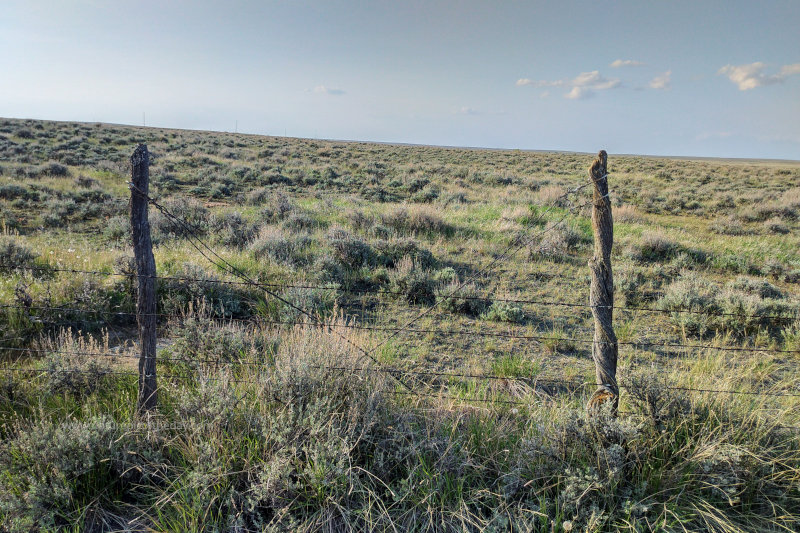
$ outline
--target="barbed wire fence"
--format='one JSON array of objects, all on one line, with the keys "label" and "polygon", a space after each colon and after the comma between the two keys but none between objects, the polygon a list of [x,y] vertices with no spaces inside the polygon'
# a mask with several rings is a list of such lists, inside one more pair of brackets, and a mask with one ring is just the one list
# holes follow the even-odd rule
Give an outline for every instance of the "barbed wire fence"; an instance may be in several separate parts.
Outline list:
[{"label": "barbed wire fence", "polygon": [[[576,204],[568,200],[587,186],[582,185],[567,191],[539,212],[532,226],[538,226],[560,203],[567,202],[567,207],[555,222],[545,223],[540,230],[516,235],[503,249],[484,265],[458,283],[448,293],[438,295],[435,301],[398,327],[361,323],[328,321],[281,296],[281,292],[291,289],[321,290],[370,296],[403,296],[401,292],[378,288],[352,288],[302,283],[266,283],[254,279],[219,254],[201,238],[202,230],[182,219],[131,183],[132,194],[137,194],[179,227],[188,243],[210,264],[236,280],[225,280],[178,276],[164,276],[107,270],[84,270],[59,266],[45,266],[0,264],[4,271],[33,272],[50,275],[69,274],[104,277],[118,276],[133,280],[145,279],[206,285],[235,285],[259,290],[298,313],[298,320],[277,320],[260,317],[242,318],[228,317],[214,318],[217,322],[259,326],[297,326],[321,328],[347,343],[359,356],[354,366],[320,366],[321,369],[339,372],[379,373],[390,377],[403,388],[391,394],[448,399],[456,402],[525,405],[530,402],[500,398],[477,398],[430,389],[424,391],[416,390],[406,378],[435,378],[524,383],[532,390],[545,393],[540,398],[552,398],[554,386],[573,391],[594,387],[602,384],[538,376],[505,376],[487,373],[447,372],[434,369],[411,369],[397,368],[381,363],[375,355],[379,349],[403,334],[434,334],[448,337],[465,335],[514,339],[538,342],[563,342],[591,346],[599,344],[595,339],[534,334],[523,331],[484,331],[412,327],[423,318],[431,314],[444,302],[452,299],[494,301],[549,308],[558,307],[591,311],[590,304],[543,299],[503,298],[490,294],[476,296],[459,294],[462,289],[480,277],[489,275],[494,268],[559,226],[590,203]],[[97,316],[107,331],[113,328],[108,317],[124,317],[129,320],[152,315],[155,319],[184,320],[191,317],[184,313],[142,313],[67,306],[36,305],[32,300],[14,304],[0,304],[0,309],[12,310],[23,314],[33,322],[58,326],[60,322],[47,317],[55,312]],[[799,354],[800,350],[646,340],[642,341],[619,341],[619,345],[634,348],[657,347],[667,349],[784,354]],[[755,320],[783,325],[798,318],[787,314],[763,315],[677,307],[668,309],[644,306],[619,306],[615,310],[661,314],[687,314]],[[140,358],[131,354],[11,346],[0,339],[0,352],[22,354],[31,356],[53,354],[112,359]],[[773,397],[800,397],[800,393],[789,391],[752,391],[680,386],[664,383],[665,390],[713,394]],[[159,356],[157,362],[194,365],[214,365],[222,368],[247,367],[264,370],[263,364],[253,362]],[[159,373],[159,377],[171,380],[223,380],[229,383],[259,384],[259,380],[180,373]],[[45,373],[82,373],[91,371],[76,369],[42,369],[5,365],[0,372],[36,376]],[[382,334],[381,339],[367,349],[338,330],[347,329]],[[102,374],[137,377],[137,373],[108,368],[102,370]],[[618,388],[627,389],[633,386],[622,381]],[[363,366],[364,360],[370,360],[372,366]],[[799,431],[800,427],[784,426]]]}]

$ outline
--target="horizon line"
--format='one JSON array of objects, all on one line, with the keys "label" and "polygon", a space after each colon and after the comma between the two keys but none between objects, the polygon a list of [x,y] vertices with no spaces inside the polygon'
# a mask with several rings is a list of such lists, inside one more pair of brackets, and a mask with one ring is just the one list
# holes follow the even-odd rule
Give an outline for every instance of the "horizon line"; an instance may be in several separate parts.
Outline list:
[{"label": "horizon line", "polygon": [[[206,133],[222,133],[232,135],[254,136],[314,141],[385,145],[390,146],[421,147],[448,149],[497,151],[514,151],[540,153],[553,153],[587,155],[596,155],[595,151],[588,151],[557,149],[544,149],[458,145],[436,144],[429,144],[410,142],[328,138],[279,135],[222,130],[183,128],[179,127],[142,125],[100,121],[43,119],[37,118],[0,117],[4,120],[33,121],[59,123],[92,124],[156,130],[169,130]],[[794,163],[800,163],[800,159],[757,157],[689,156],[691,155],[641,154],[622,152],[613,152],[609,155],[629,157],[659,158],[689,160],[716,160],[745,162],[750,161],[760,161]]]}]

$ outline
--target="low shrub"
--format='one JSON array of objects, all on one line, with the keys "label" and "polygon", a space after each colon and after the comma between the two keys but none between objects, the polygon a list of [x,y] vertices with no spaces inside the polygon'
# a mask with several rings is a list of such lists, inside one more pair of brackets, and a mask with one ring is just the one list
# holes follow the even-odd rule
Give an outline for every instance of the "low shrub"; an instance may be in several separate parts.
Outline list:
[{"label": "low shrub", "polygon": [[49,394],[69,393],[79,397],[89,396],[108,384],[113,374],[110,357],[98,357],[94,354],[110,353],[107,335],[100,340],[77,333],[69,329],[64,329],[54,338],[46,340],[42,348],[47,354],[39,363],[45,381],[44,390]]},{"label": "low shrub", "polygon": [[168,239],[185,238],[191,234],[205,235],[209,229],[211,216],[209,211],[201,202],[192,198],[179,197],[174,199],[170,199],[163,202],[165,209],[172,214],[174,218],[167,216],[160,211],[153,212],[150,217],[151,233],[154,244]]},{"label": "low shrub", "polygon": [[210,316],[221,317],[239,317],[249,314],[249,302],[253,300],[258,292],[243,286],[221,283],[218,277],[199,266],[191,263],[184,263],[176,270],[165,275],[168,279],[159,280],[157,287],[158,307],[161,313],[183,315],[191,309],[200,306],[204,308]]},{"label": "low shrub", "polygon": [[770,232],[775,234],[784,235],[790,233],[790,229],[781,219],[777,218],[773,218],[764,222],[764,227]]},{"label": "low shrub", "polygon": [[212,215],[210,218],[210,227],[212,231],[218,234],[220,239],[223,244],[240,249],[245,249],[255,237],[259,228],[256,225],[249,222],[238,212],[229,212],[222,215]]},{"label": "low shrub", "polygon": [[688,334],[701,336],[711,333],[719,334],[724,333],[739,337],[757,333],[762,330],[777,334],[784,325],[791,322],[800,310],[798,305],[770,296],[764,298],[761,294],[776,295],[775,288],[767,282],[755,282],[741,278],[724,288],[693,272],[684,272],[681,277],[666,287],[663,297],[657,302],[660,308],[669,311],[676,311],[671,314],[671,319],[676,328]]},{"label": "low shrub", "polygon": [[752,235],[756,233],[752,228],[748,227],[746,221],[734,213],[726,217],[717,218],[710,226],[711,231],[720,235],[739,236],[748,235]]},{"label": "low shrub", "polygon": [[521,306],[512,302],[498,301],[494,301],[491,305],[481,316],[482,319],[497,322],[522,323],[525,318],[525,313]]},{"label": "low shrub", "polygon": [[614,222],[643,224],[647,222],[647,218],[641,213],[638,210],[634,205],[621,205],[613,209],[613,216]]},{"label": "low shrub", "polygon": [[554,227],[545,233],[537,245],[531,249],[531,255],[551,259],[557,261],[563,259],[576,250],[580,244],[584,242],[583,235],[578,231],[575,228],[562,224]]},{"label": "low shrub", "polygon": [[471,282],[463,283],[456,277],[447,285],[442,287],[438,292],[437,298],[441,302],[441,308],[453,313],[462,314],[473,317],[477,317],[492,307],[492,301],[482,295],[475,284]]},{"label": "low shrub", "polygon": [[278,192],[268,197],[267,204],[260,212],[260,216],[262,220],[272,223],[280,221],[284,219],[296,209],[295,205],[292,202],[285,194]]},{"label": "low shrub", "polygon": [[278,320],[292,322],[297,320],[304,321],[309,319],[307,313],[317,318],[323,319],[329,316],[335,309],[337,302],[339,285],[334,283],[318,288],[288,288],[279,295],[287,302],[273,301],[277,309]]},{"label": "low shrub", "polygon": [[630,256],[638,261],[645,262],[662,262],[667,261],[673,258],[684,249],[681,245],[666,235],[662,232],[646,231],[642,235],[638,242],[632,245],[630,249]]},{"label": "low shrub", "polygon": [[30,248],[25,245],[20,243],[17,238],[5,236],[0,236],[0,272],[8,273],[17,272],[25,272],[26,267],[38,267],[38,257]]},{"label": "low shrub", "polygon": [[397,265],[397,269],[390,274],[391,283],[393,290],[403,295],[409,304],[416,305],[433,305],[436,301],[436,289],[437,285],[432,276],[429,270],[416,266],[410,258],[406,257]]},{"label": "low shrub", "polygon": [[129,245],[132,241],[130,217],[126,216],[114,216],[109,219],[103,228],[103,236],[109,241],[115,244],[121,245],[119,244]]},{"label": "low shrub", "polygon": [[340,228],[335,228],[328,233],[328,242],[332,250],[332,257],[345,267],[353,270],[372,264],[375,258],[375,254],[370,245],[359,238]]},{"label": "low shrub", "polygon": [[310,260],[307,251],[313,241],[309,236],[303,235],[288,236],[282,230],[272,227],[263,227],[260,232],[258,237],[248,246],[255,258],[259,260],[267,258],[277,263],[295,267],[307,264]]},{"label": "low shrub", "polygon": [[452,228],[435,211],[430,208],[422,206],[415,206],[411,207],[398,207],[380,216],[381,223],[386,226],[393,229],[397,234],[427,235],[431,236],[438,235],[446,235],[452,232]]},{"label": "low shrub", "polygon": [[407,238],[388,241],[380,241],[374,244],[374,248],[377,255],[377,262],[382,265],[388,268],[395,268],[403,258],[408,258],[418,267],[424,269],[429,269],[434,267],[435,261],[433,254],[414,239]]}]

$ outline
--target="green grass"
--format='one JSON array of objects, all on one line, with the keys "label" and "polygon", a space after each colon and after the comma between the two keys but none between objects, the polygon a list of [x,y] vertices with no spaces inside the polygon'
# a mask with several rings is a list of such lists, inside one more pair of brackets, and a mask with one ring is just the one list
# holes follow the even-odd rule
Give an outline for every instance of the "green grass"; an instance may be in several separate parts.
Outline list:
[{"label": "green grass", "polygon": [[[590,339],[594,330],[588,308],[506,303],[503,298],[585,303],[588,295],[588,259],[592,254],[590,212],[550,206],[565,190],[584,183],[591,156],[581,154],[409,147],[115,126],[0,119],[0,239],[30,253],[6,245],[0,254],[36,265],[124,273],[127,267],[127,160],[139,141],[152,150],[151,193],[161,203],[185,210],[202,228],[202,238],[227,261],[262,283],[320,285],[332,290],[274,290],[329,322],[392,328],[409,323],[436,297],[439,305],[413,325],[423,331],[396,335],[373,354],[381,366],[436,373],[403,376],[419,397],[373,366],[353,344],[369,350],[387,338],[389,332],[233,323],[229,319],[293,320],[297,311],[251,287],[161,280],[158,310],[187,318],[159,320],[160,408],[146,430],[135,415],[136,377],[107,373],[136,371],[133,316],[40,311],[24,306],[63,307],[112,313],[134,311],[135,291],[127,277],[2,272],[0,304],[21,307],[0,309],[1,346],[42,348],[50,353],[34,358],[3,350],[4,365],[34,372],[0,374],[0,530],[314,531],[321,530],[509,531],[790,531],[800,529],[800,437],[783,426],[800,426],[800,399],[772,394],[797,393],[798,354],[665,347],[667,343],[799,350],[800,267],[799,163],[609,156],[611,200],[619,214],[613,260],[618,305],[675,310],[702,299],[698,309],[784,315],[780,322],[615,309],[615,325],[620,341],[652,344],[620,347],[618,378],[624,385],[618,418],[587,419],[582,409],[592,390],[551,381],[594,381],[590,344],[559,339]],[[212,264],[151,210],[158,274],[235,281],[237,277]],[[444,301],[455,279],[469,282],[465,293],[488,298],[474,307]],[[482,271],[521,233],[535,238],[487,272]],[[101,360],[53,351],[108,351],[118,356]],[[475,336],[468,332],[543,336],[541,343],[508,336]],[[258,245],[271,238],[271,250],[293,249],[288,258]],[[480,380],[457,374],[489,374],[510,379]],[[570,201],[577,206],[590,200],[588,188]],[[756,393],[735,395],[679,388]],[[326,366],[364,369],[357,371],[325,370]],[[404,294],[349,293],[346,289]]]}]

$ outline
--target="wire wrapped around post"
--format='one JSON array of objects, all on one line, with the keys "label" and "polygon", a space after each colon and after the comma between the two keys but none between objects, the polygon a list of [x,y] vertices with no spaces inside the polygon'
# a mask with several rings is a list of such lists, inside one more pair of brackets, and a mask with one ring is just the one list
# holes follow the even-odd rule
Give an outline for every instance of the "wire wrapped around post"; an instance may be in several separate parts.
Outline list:
[{"label": "wire wrapped around post", "polygon": [[619,390],[616,377],[618,350],[618,341],[613,329],[613,279],[611,261],[611,254],[613,243],[613,222],[609,192],[606,150],[601,150],[589,170],[589,175],[594,187],[592,207],[592,226],[594,238],[594,251],[592,259],[588,262],[591,278],[589,301],[594,321],[594,335],[592,347],[592,356],[595,364],[598,387],[587,404],[588,411],[596,411],[606,402],[612,402],[612,412],[617,413]]}]

